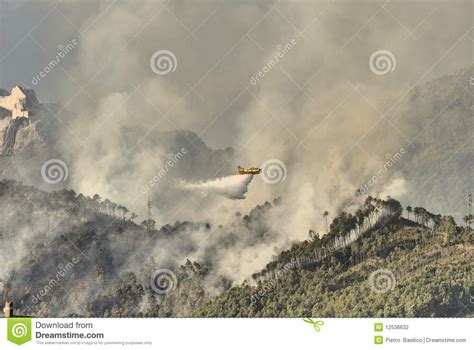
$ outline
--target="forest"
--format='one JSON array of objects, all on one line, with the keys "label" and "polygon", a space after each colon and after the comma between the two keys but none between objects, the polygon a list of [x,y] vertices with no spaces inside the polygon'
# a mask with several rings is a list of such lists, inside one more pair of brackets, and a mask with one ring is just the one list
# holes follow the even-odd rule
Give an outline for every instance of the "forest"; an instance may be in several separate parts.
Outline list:
[{"label": "forest", "polygon": [[[19,234],[30,248],[21,265],[11,267],[0,282],[0,301],[13,300],[22,314],[39,316],[116,317],[430,317],[472,317],[471,304],[474,293],[472,280],[474,232],[470,226],[473,218],[468,216],[464,225],[458,225],[452,217],[432,213],[421,207],[403,207],[395,198],[382,199],[367,197],[362,207],[353,213],[339,212],[329,224],[327,211],[319,219],[327,223],[325,233],[309,230],[307,239],[281,252],[261,270],[254,273],[242,283],[236,283],[226,276],[216,274],[213,263],[186,259],[174,269],[178,284],[164,294],[158,294],[150,287],[150,275],[160,267],[148,246],[142,247],[139,242],[157,241],[180,233],[214,229],[209,222],[180,222],[155,229],[155,222],[134,223],[135,215],[123,207],[97,195],[88,197],[68,189],[49,193],[12,181],[1,181],[0,186],[0,207],[5,214],[0,232],[0,240],[4,248],[14,253],[18,246],[12,244]],[[240,226],[252,232],[265,231],[269,229],[260,224],[268,213],[280,204],[281,198],[255,208],[247,214],[235,213]],[[54,279],[54,272],[67,261],[75,264],[64,277]],[[34,240],[27,240],[33,230],[38,234]],[[49,291],[42,296],[38,291]]]}]

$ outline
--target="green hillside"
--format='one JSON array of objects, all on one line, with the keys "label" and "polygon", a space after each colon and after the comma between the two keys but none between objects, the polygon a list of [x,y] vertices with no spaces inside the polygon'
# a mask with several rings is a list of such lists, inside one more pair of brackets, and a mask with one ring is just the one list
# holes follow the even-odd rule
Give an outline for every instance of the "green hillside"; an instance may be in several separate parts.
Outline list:
[{"label": "green hillside", "polygon": [[[212,317],[305,317],[309,316],[336,317],[472,317],[474,313],[470,297],[473,293],[474,237],[472,229],[457,227],[451,218],[445,217],[436,229],[432,230],[401,218],[387,226],[370,232],[346,248],[336,252],[313,266],[301,258],[308,257],[313,247],[318,245],[317,241],[300,243],[283,255],[276,262],[283,266],[282,273],[253,287],[245,284],[231,289],[207,303],[194,312],[193,316]],[[303,262],[285,271],[284,264],[299,258]],[[370,277],[377,278],[376,270],[383,276],[378,286]]]},{"label": "green hillside", "polygon": [[[219,249],[234,249],[248,237],[246,244],[266,243],[271,230],[268,214],[281,204],[280,200],[258,206],[245,215],[236,215],[236,221],[227,227],[214,228],[210,223],[179,222],[155,230],[153,222],[134,223],[135,215],[122,206],[96,196],[88,197],[66,190],[49,193],[12,181],[1,181],[0,186],[0,211],[4,214],[0,231],[0,244],[7,254],[0,264],[0,304],[12,299],[19,314],[41,317],[304,317],[310,316],[339,317],[426,317],[431,316],[472,317],[474,234],[471,228],[457,226],[452,217],[435,215],[418,206],[406,213],[413,221],[403,217],[401,204],[393,199],[382,200],[369,197],[355,214],[340,212],[329,226],[329,232],[322,236],[310,230],[308,240],[296,243],[289,249],[280,253],[261,270],[256,272],[244,283],[239,285],[218,272],[215,256]],[[158,270],[164,268],[165,255],[177,237],[187,245],[176,245],[172,258],[175,264],[167,265],[177,277],[174,285],[161,295],[153,290],[150,278]],[[214,233],[212,245],[199,261],[188,260],[200,249],[190,238],[199,233]]]}]

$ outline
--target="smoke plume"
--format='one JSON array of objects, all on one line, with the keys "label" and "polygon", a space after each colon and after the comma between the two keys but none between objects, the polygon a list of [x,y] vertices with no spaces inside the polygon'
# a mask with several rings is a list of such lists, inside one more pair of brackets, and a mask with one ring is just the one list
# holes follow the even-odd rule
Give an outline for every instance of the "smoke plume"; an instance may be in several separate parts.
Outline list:
[{"label": "smoke plume", "polygon": [[[32,79],[55,55],[58,47],[76,38],[79,43],[60,63],[69,78],[57,68],[35,87],[40,99],[63,103],[76,116],[61,122],[62,132],[56,136],[63,155],[70,160],[69,173],[72,188],[87,195],[97,194],[126,206],[145,218],[147,197],[155,204],[164,202],[169,212],[154,211],[156,221],[163,224],[177,220],[208,220],[214,224],[232,224],[236,212],[247,213],[258,205],[282,196],[285,200],[282,208],[256,221],[267,221],[279,232],[265,235],[264,248],[248,238],[245,244],[236,244],[231,250],[213,246],[222,269],[239,276],[259,270],[272,254],[288,247],[293,241],[307,238],[309,228],[324,233],[323,211],[329,211],[329,220],[346,207],[358,189],[384,167],[387,154],[394,154],[403,146],[409,153],[415,146],[415,139],[438,113],[424,113],[430,117],[420,121],[417,113],[402,113],[404,105],[410,105],[413,87],[471,64],[472,42],[467,34],[473,24],[470,1],[459,1],[455,6],[443,0],[426,2],[346,1],[255,1],[178,1],[168,2],[124,0],[110,3],[70,1],[60,3],[61,16],[42,18],[48,9],[49,2],[4,2],[1,17],[15,23],[4,28],[15,28],[14,39],[20,31],[18,27],[24,25],[26,34],[33,23],[41,22],[41,29],[31,34],[44,50],[31,43],[32,52],[14,51],[2,65],[3,87]],[[252,176],[207,177],[198,182],[192,176],[213,162],[213,157],[202,159],[198,143],[203,141],[217,152],[234,149],[233,158],[215,165],[216,170],[241,164],[258,165],[270,159],[280,160],[288,171],[283,182],[268,183]],[[172,130],[193,130],[197,136],[190,139],[185,133],[187,153],[168,173],[166,154],[170,152],[162,143],[163,133]],[[404,194],[405,182],[391,179],[398,176],[395,167],[382,175],[370,194]],[[171,70],[158,74],[149,59],[164,51],[172,53]],[[370,59],[376,51],[391,52],[390,69],[374,72]],[[171,246],[166,253],[158,241],[156,253],[184,259],[181,245]],[[195,259],[209,257],[208,241],[195,240]],[[162,171],[166,173],[144,193],[140,190]],[[235,237],[224,229],[220,234],[223,242]],[[41,66],[36,66],[24,58],[41,57]],[[172,174],[178,168],[186,171],[189,178]],[[174,140],[168,146],[178,150],[183,146]],[[184,178],[182,188],[169,185]],[[183,234],[183,242],[195,239]],[[190,190],[193,201],[182,192]]]}]

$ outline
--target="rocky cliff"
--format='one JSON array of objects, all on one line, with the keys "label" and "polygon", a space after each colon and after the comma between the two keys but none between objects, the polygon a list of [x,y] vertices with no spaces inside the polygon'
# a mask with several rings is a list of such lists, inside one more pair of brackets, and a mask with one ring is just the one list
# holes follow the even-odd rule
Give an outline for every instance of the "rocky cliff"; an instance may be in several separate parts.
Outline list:
[{"label": "rocky cliff", "polygon": [[41,139],[38,134],[37,129],[37,122],[35,119],[35,115],[38,110],[40,104],[33,90],[26,89],[16,85],[10,92],[0,89],[0,155],[5,156],[19,153],[26,147],[34,142],[41,143]]}]

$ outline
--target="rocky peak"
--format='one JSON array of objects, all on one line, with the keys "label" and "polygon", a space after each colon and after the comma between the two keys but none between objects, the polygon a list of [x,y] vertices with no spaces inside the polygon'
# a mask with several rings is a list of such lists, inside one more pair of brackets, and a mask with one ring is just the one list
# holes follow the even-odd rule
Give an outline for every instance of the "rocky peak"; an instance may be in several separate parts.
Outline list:
[{"label": "rocky peak", "polygon": [[39,104],[39,103],[33,90],[26,89],[20,86],[16,86],[12,88],[10,93],[3,89],[0,89],[0,107],[2,110],[0,113],[1,117],[5,118],[9,116],[13,119],[20,118],[29,118],[30,111],[34,113]]},{"label": "rocky peak", "polygon": [[10,155],[20,151],[38,137],[36,130],[36,123],[31,121],[30,117],[36,113],[40,105],[34,91],[18,86],[14,86],[9,94],[7,90],[0,89],[0,155]]}]

